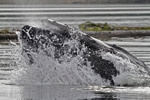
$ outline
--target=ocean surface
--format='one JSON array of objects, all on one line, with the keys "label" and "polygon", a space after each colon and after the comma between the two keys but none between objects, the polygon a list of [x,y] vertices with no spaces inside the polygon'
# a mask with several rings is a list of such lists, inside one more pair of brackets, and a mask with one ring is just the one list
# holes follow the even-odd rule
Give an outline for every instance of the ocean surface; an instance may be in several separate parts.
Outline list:
[{"label": "ocean surface", "polygon": [[[150,5],[43,5],[34,5],[32,6],[28,5],[24,6],[16,5],[0,5],[0,27],[3,28],[15,28],[13,29],[19,28],[26,24],[38,26],[39,20],[43,19],[48,18],[62,22],[70,25],[75,26],[86,21],[109,23],[119,25],[143,26],[150,25]],[[20,85],[10,84],[10,78],[12,71],[18,66],[18,60],[20,59],[16,51],[17,47],[12,43],[14,42],[16,43],[17,41],[8,40],[6,41],[1,41],[0,44],[0,100],[150,100],[150,86],[136,86],[124,87],[94,86],[89,86],[55,85]],[[146,65],[150,67],[150,37],[120,38],[115,37],[110,40],[104,42],[118,45],[122,47],[130,52],[138,58],[145,62]]]},{"label": "ocean surface", "polygon": [[85,5],[81,5],[77,4],[75,5],[0,5],[0,27],[2,28],[13,27],[11,28],[21,27],[22,25],[29,24],[34,24],[39,21],[39,19],[49,18],[54,20],[59,21],[66,24],[77,25],[84,22],[89,21],[95,22],[98,23],[104,23],[106,22],[112,24],[120,25],[139,26],[145,26],[149,25],[150,27],[150,6],[149,4],[141,5],[97,5],[89,5],[91,4]]}]

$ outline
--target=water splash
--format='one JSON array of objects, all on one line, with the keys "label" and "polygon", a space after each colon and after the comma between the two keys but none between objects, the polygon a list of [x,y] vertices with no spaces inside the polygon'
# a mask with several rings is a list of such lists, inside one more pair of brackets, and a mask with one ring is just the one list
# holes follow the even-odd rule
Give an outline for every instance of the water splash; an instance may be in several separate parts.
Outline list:
[{"label": "water splash", "polygon": [[49,84],[82,85],[111,85],[109,84],[118,85],[135,85],[144,84],[149,78],[148,71],[146,71],[144,67],[132,63],[128,56],[121,52],[115,50],[115,49],[101,41],[90,37],[85,34],[66,25],[51,21],[49,21],[45,30],[28,26],[23,27],[22,31],[18,32],[18,36],[20,44],[19,48],[20,52],[18,52],[21,57],[19,64],[20,64],[18,68],[14,71],[12,77],[12,81],[16,84]]},{"label": "water splash", "polygon": [[[34,59],[34,64],[29,64],[30,59],[27,54],[24,54],[22,58],[21,59],[22,63],[19,69],[15,70],[15,75],[14,73],[15,78],[15,82],[16,82],[20,84],[68,84],[72,85],[89,84],[104,84],[105,82],[100,76],[95,74],[91,68],[93,67],[91,66],[89,62],[88,65],[81,65],[83,61],[81,54],[73,58],[72,58],[66,54],[59,59],[59,61],[55,59],[54,58],[54,49],[53,47],[51,48],[47,48],[49,55],[52,55],[50,56],[46,55],[45,52],[41,51],[41,52],[37,54],[33,52],[29,53],[31,54],[33,59]],[[70,45],[73,45],[73,43],[70,43]],[[61,64],[60,62],[61,60]]]}]

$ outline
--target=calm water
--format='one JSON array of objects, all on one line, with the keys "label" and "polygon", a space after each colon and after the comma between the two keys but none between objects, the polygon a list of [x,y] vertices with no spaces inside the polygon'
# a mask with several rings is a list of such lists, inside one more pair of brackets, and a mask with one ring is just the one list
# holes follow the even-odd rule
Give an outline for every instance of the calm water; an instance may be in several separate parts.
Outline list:
[{"label": "calm water", "polygon": [[117,87],[107,88],[96,86],[87,86],[89,87],[79,86],[5,86],[1,85],[0,98],[2,100],[149,100],[150,98],[150,88],[148,87],[140,87],[136,88],[132,87],[124,88],[126,87]]},{"label": "calm water", "polygon": [[[4,5],[0,5],[0,27],[3,28],[9,27],[14,28],[22,27],[25,24],[31,24],[36,25],[39,19],[48,18],[54,19],[67,24],[74,24],[76,25],[86,21],[101,22],[107,22],[112,24],[142,26],[146,25],[150,25],[150,5],[49,5],[41,6],[43,5],[33,6],[26,6]],[[16,61],[19,59],[15,51],[16,46],[10,45],[5,41],[1,41],[0,48],[0,100],[150,100],[150,87],[114,87],[92,86],[69,86],[35,85],[16,85],[8,84],[10,79],[11,72],[17,65]],[[106,42],[119,45],[129,51],[134,55],[143,61],[150,67],[150,37],[143,37],[141,38],[114,38],[111,40]]]},{"label": "calm water", "polygon": [[36,21],[37,23],[39,19],[48,18],[62,22],[67,24],[71,24],[76,25],[82,23],[86,21],[90,21],[98,23],[103,23],[107,22],[111,24],[121,25],[140,26],[144,26],[149,25],[150,27],[150,5],[146,4],[148,5],[31,5],[23,5],[25,6],[17,5],[0,5],[0,26],[1,28],[12,27],[14,28],[19,27],[25,24],[31,24],[35,25]]}]

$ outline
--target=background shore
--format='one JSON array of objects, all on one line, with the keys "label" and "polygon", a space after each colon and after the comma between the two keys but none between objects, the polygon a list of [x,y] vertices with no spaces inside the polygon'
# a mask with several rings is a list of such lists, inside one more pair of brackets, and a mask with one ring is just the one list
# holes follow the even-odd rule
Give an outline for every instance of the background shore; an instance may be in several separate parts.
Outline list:
[{"label": "background shore", "polygon": [[[139,37],[150,36],[150,30],[129,30],[123,31],[125,30],[120,30],[118,31],[82,31],[85,33],[96,38],[103,39],[107,39],[113,37]],[[2,40],[13,39],[17,39],[17,34],[16,36],[15,32],[11,31],[13,32],[5,33],[0,33],[0,39]]]}]

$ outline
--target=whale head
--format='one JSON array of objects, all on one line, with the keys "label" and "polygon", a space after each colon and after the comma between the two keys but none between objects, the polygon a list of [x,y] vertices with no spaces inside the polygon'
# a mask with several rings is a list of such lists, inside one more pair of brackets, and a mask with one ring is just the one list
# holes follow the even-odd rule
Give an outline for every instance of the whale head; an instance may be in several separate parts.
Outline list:
[{"label": "whale head", "polygon": [[[34,63],[34,56],[33,58],[31,52],[33,52],[40,55],[41,56],[39,52],[44,52],[46,56],[50,57],[54,57],[54,60],[56,60],[61,64],[65,59],[65,63],[67,63],[78,56],[82,59],[78,65],[75,67],[78,67],[83,68],[81,67],[88,65],[90,62],[90,69],[92,69],[92,72],[96,74],[96,75],[99,74],[104,81],[109,81],[111,85],[113,85],[117,84],[117,80],[115,78],[125,74],[127,73],[131,73],[131,75],[136,72],[135,76],[141,73],[141,72],[145,73],[149,72],[149,68],[146,65],[131,54],[125,50],[117,46],[113,45],[107,44],[103,42],[84,34],[80,31],[75,31],[72,35],[73,31],[66,31],[66,26],[61,26],[63,25],[52,22],[60,28],[56,29],[50,29],[40,28],[34,27],[27,25],[22,28],[20,32],[20,38],[22,45],[22,51],[28,56],[30,64]],[[51,52],[49,48],[51,48],[51,47],[55,50]],[[80,38],[75,38],[75,36],[77,36]],[[66,60],[67,58],[70,60]],[[53,56],[50,55],[53,54]]]},{"label": "whale head", "polygon": [[[79,55],[84,59],[81,64],[80,66],[84,66],[87,65],[88,62],[91,62],[91,66],[93,66],[91,69],[95,71],[95,73],[100,74],[101,77],[107,80],[110,80],[111,84],[114,84],[112,77],[118,75],[119,73],[112,63],[104,59],[103,60],[100,53],[102,48],[104,50],[106,50],[103,45],[99,44],[89,36],[80,34],[80,38],[77,39],[73,37],[76,35],[70,35],[67,31],[52,29],[50,30],[38,28],[27,25],[21,29],[21,31],[20,38],[22,42],[22,46],[24,54],[28,54],[27,55],[29,59],[29,63],[32,64],[34,63],[34,59],[30,53],[32,52],[40,54],[38,53],[42,51],[44,51],[48,57],[53,57],[46,52],[50,52],[48,48],[54,47],[54,51],[52,52],[54,56],[54,59],[57,59],[59,63],[63,62],[63,60],[67,58],[65,57],[68,56],[70,60],[70,58],[74,58]],[[76,41],[75,43],[71,44],[72,41]],[[65,43],[69,41],[69,43],[67,44]],[[82,50],[86,48],[88,49],[84,50]],[[61,59],[63,57],[64,55],[64,59]],[[108,71],[107,69],[105,68],[108,68]]]}]

